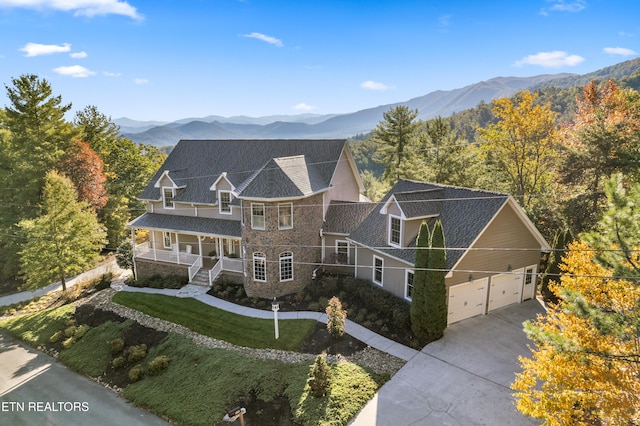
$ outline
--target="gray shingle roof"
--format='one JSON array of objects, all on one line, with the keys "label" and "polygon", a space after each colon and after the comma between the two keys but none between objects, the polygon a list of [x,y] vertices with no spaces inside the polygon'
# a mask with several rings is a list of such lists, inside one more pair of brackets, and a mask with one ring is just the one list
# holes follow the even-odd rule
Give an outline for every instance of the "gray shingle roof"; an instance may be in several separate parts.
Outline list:
[{"label": "gray shingle roof", "polygon": [[[172,151],[140,196],[144,200],[157,200],[161,198],[160,189],[153,186],[166,170],[177,185],[186,187],[177,190],[174,200],[180,202],[216,204],[216,194],[210,188],[223,172],[227,172],[227,178],[236,188],[245,187],[255,196],[264,190],[269,191],[276,195],[289,194],[304,187],[304,178],[296,174],[304,169],[300,160],[292,160],[296,167],[288,167],[287,157],[303,156],[304,163],[308,174],[306,178],[313,190],[328,187],[345,144],[346,140],[181,140]],[[261,182],[265,175],[258,176],[262,170],[267,175],[282,173],[291,181],[285,188],[274,188]],[[267,167],[273,159],[282,159],[279,169]]]},{"label": "gray shingle roof", "polygon": [[377,205],[377,203],[347,202],[348,201],[331,201],[326,214],[326,218],[323,230],[330,233],[348,234],[356,228],[371,212]]},{"label": "gray shingle roof", "polygon": [[130,228],[138,228],[151,229],[174,232],[182,232],[198,234],[208,234],[241,238],[241,222],[233,220],[219,219],[160,214],[146,213],[128,223]]},{"label": "gray shingle roof", "polygon": [[274,158],[270,160],[259,170],[242,184],[236,191],[239,197],[260,198],[279,198],[309,196],[328,187],[316,165],[308,162],[306,156],[300,155],[290,157]]},{"label": "gray shingle roof", "polygon": [[[389,246],[387,240],[387,218],[379,211],[393,194],[397,194],[396,198],[402,200],[401,205],[404,210],[411,211],[411,217],[421,217],[437,214],[443,225],[446,247],[456,248],[469,247],[494,216],[508,200],[508,194],[404,180],[400,180],[352,233],[349,238],[360,244],[375,248],[383,252],[411,263],[415,261],[415,250],[410,249],[415,246],[415,241],[411,242],[407,249],[399,249]],[[464,250],[447,250],[447,268],[451,268],[464,254]]]}]

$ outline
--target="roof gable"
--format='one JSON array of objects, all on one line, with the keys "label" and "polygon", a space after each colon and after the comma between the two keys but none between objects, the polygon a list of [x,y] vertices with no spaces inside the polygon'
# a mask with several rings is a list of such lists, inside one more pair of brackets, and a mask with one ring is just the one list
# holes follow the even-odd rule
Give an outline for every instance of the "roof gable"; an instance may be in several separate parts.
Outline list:
[{"label": "roof gable", "polygon": [[[144,200],[160,200],[160,189],[154,185],[166,172],[173,180],[174,173],[181,172],[180,178],[175,183],[182,188],[174,200],[192,203],[215,204],[216,196],[210,189],[223,172],[227,173],[226,178],[236,189],[265,167],[271,159],[304,156],[307,166],[315,170],[308,172],[313,180],[312,189],[319,181],[328,188],[341,155],[346,146],[346,141],[341,139],[314,140],[284,139],[282,140],[181,140],[174,148],[140,196]],[[291,179],[292,175],[285,173],[297,187],[301,183],[295,179]]]}]

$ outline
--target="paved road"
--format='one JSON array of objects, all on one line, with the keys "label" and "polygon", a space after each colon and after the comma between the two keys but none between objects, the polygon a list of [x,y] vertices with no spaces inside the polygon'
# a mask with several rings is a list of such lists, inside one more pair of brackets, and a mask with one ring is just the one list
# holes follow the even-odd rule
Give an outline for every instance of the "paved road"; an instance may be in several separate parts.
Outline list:
[{"label": "paved road", "polygon": [[28,347],[8,336],[0,333],[0,425],[18,426],[59,425],[72,426],[76,425],[119,426],[168,425],[168,423],[149,413],[133,406],[101,386],[73,372],[46,355]]}]

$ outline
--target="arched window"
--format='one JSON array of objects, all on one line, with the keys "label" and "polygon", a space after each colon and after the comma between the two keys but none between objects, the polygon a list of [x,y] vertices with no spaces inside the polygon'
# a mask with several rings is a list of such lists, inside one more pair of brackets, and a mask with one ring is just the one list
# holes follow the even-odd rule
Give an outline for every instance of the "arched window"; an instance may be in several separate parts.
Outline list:
[{"label": "arched window", "polygon": [[280,277],[280,281],[289,281],[293,280],[293,252],[282,252],[279,257]]},{"label": "arched window", "polygon": [[253,279],[256,281],[266,282],[266,257],[264,253],[260,252],[253,252]]}]

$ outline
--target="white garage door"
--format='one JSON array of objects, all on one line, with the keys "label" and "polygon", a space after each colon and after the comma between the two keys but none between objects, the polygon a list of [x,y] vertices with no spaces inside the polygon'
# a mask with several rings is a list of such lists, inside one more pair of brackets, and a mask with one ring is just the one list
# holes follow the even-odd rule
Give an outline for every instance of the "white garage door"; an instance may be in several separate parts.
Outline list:
[{"label": "white garage door", "polygon": [[523,269],[518,269],[510,273],[497,275],[491,277],[491,282],[489,292],[489,300],[488,309],[489,311],[508,305],[515,303],[519,303],[521,300],[521,293],[523,278]]},{"label": "white garage door", "polygon": [[488,285],[488,278],[483,278],[468,283],[452,286],[449,289],[448,312],[448,325],[466,318],[485,313],[486,300]]}]

